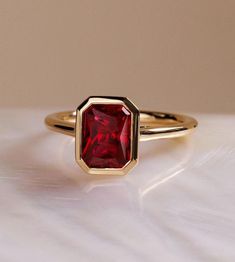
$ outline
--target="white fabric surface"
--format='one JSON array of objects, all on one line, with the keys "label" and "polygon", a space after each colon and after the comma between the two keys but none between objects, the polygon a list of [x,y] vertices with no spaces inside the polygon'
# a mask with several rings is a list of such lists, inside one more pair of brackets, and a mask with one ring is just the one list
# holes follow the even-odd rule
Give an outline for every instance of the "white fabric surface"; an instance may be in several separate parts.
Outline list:
[{"label": "white fabric surface", "polygon": [[0,262],[43,261],[69,262],[78,261],[126,261],[131,262],[154,261],[227,261],[235,261],[235,115],[196,115],[200,124],[198,130],[186,139],[165,140],[140,143],[140,163],[129,175],[122,177],[108,177],[90,176],[83,173],[74,161],[74,143],[73,138],[47,131],[43,123],[43,117],[50,112],[31,109],[16,109],[12,110],[2,109],[0,113]]}]

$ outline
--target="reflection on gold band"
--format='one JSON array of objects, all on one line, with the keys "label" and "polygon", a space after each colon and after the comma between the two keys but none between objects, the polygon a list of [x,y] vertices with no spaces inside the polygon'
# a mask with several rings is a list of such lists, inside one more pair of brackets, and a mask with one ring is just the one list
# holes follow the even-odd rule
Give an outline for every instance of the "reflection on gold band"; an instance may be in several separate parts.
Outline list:
[{"label": "reflection on gold band", "polygon": [[[156,139],[167,138],[171,138],[183,136],[192,132],[197,125],[197,121],[193,118],[188,116],[178,114],[147,111],[140,111],[140,141],[144,141]],[[71,136],[75,136],[76,112],[74,111],[65,111],[67,112],[62,112],[51,114],[46,117],[45,122],[48,127],[54,131],[62,133]]]}]

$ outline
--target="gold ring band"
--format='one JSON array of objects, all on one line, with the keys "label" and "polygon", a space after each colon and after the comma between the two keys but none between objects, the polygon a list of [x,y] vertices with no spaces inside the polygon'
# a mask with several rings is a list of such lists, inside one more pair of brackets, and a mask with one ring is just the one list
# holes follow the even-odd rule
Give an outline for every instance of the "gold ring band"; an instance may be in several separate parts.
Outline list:
[{"label": "gold ring band", "polygon": [[90,174],[124,175],[137,164],[138,157],[138,145],[139,141],[144,141],[165,138],[173,138],[183,136],[192,132],[197,125],[197,121],[193,118],[185,115],[147,111],[141,111],[128,99],[124,97],[100,97],[96,96],[87,98],[75,111],[68,111],[51,114],[45,118],[45,123],[49,129],[58,132],[75,137],[75,157],[77,162],[83,170]]},{"label": "gold ring band", "polygon": [[[165,138],[174,138],[184,136],[192,132],[198,125],[197,120],[192,117],[184,115],[172,113],[157,112],[149,111],[140,111],[140,141],[145,141],[158,139]],[[45,118],[45,123],[48,127],[50,129],[57,132],[75,137],[76,111],[67,111],[63,112],[54,113],[49,115]]]}]

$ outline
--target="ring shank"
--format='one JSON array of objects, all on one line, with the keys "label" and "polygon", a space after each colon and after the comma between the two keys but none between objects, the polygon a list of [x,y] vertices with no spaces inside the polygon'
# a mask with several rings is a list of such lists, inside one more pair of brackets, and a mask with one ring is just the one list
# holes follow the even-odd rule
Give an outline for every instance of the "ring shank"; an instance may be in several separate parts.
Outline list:
[{"label": "ring shank", "polygon": [[[146,141],[155,139],[180,137],[188,134],[192,132],[197,125],[197,121],[193,118],[188,116],[177,114],[166,113],[160,112],[144,111],[140,111],[140,141]],[[48,115],[45,119],[45,123],[47,127],[54,131],[68,135],[75,136],[76,111],[66,111]]]}]

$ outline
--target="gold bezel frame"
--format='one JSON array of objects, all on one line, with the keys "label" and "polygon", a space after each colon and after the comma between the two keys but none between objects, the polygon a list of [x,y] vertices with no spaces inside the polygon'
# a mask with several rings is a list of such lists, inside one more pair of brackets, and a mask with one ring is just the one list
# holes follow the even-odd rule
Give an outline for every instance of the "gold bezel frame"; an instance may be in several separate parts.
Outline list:
[{"label": "gold bezel frame", "polygon": [[[94,96],[87,99],[78,107],[76,111],[75,144],[75,157],[78,164],[83,170],[89,174],[100,175],[125,175],[137,164],[138,160],[138,154],[139,132],[139,110],[131,101],[124,97],[110,97],[101,96],[103,97]],[[131,115],[131,147],[130,160],[126,163],[124,167],[120,168],[91,168],[87,166],[87,165],[81,157],[82,124],[82,120],[83,112],[89,107],[94,104],[120,104],[126,107],[130,111]]]}]

